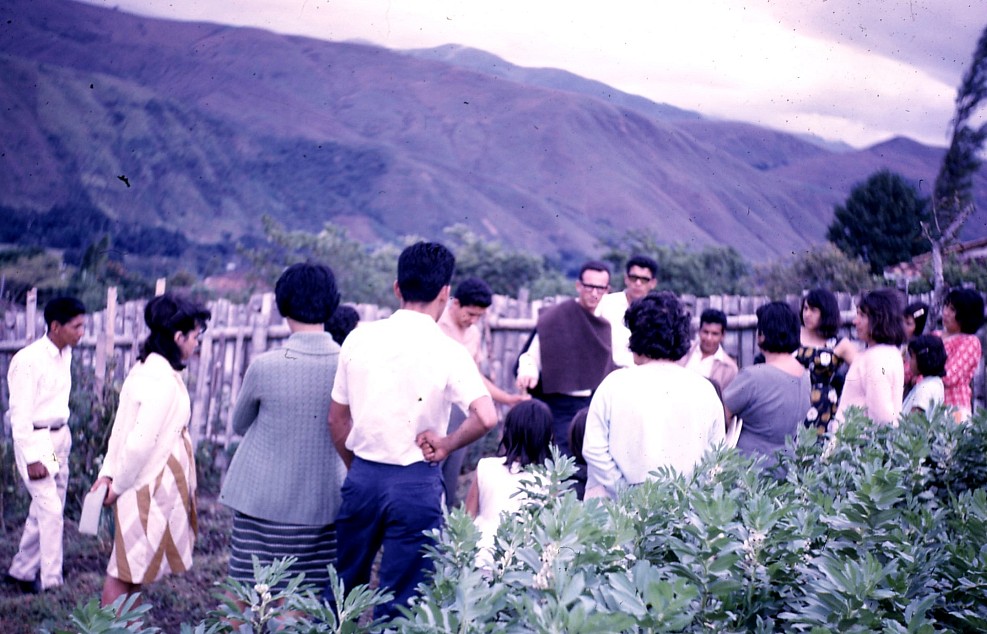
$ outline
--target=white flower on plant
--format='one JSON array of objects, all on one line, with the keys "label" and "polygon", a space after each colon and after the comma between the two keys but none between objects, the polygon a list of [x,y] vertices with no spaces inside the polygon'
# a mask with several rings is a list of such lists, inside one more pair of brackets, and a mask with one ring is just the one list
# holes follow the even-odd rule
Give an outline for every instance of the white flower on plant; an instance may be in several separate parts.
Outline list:
[{"label": "white flower on plant", "polygon": [[535,576],[533,582],[533,588],[541,590],[545,590],[549,588],[554,577],[552,566],[559,553],[559,545],[553,542],[547,545],[541,555],[541,568]]}]

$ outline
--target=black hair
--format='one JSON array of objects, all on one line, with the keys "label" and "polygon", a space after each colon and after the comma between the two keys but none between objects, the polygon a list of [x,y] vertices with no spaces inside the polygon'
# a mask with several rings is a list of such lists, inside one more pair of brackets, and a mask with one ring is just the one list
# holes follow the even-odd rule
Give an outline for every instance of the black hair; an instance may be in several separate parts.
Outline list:
[{"label": "black hair", "polygon": [[552,442],[553,416],[549,406],[537,399],[531,399],[518,403],[509,410],[504,420],[504,430],[498,453],[506,458],[505,463],[509,467],[515,464],[523,468],[531,464],[542,464],[550,455],[550,446]]},{"label": "black hair", "polygon": [[204,307],[185,298],[172,294],[166,293],[150,300],[145,307],[144,316],[145,322],[150,329],[150,333],[141,346],[139,358],[142,363],[153,353],[158,353],[166,359],[175,370],[183,370],[185,365],[181,357],[181,351],[174,339],[174,335],[179,332],[186,334],[197,328],[204,329],[206,323],[211,317],[211,313]]},{"label": "black hair", "polygon": [[792,353],[800,347],[800,323],[798,315],[787,303],[776,301],[762,305],[756,310],[757,324],[757,333],[760,338],[758,344],[762,351],[772,353]]},{"label": "black hair", "polygon": [[493,296],[492,290],[486,282],[478,278],[472,277],[464,280],[458,284],[453,296],[458,301],[461,306],[471,306],[483,308],[487,308],[491,305]]},{"label": "black hair", "polygon": [[587,465],[586,461],[583,455],[583,449],[585,429],[589,408],[585,407],[576,412],[571,421],[569,432],[569,447],[577,465]]},{"label": "black hair", "polygon": [[287,268],[278,279],[275,288],[275,295],[277,307],[282,316],[306,324],[323,324],[328,321],[339,304],[340,298],[333,272],[329,266],[318,262],[296,263]]},{"label": "black hair", "polygon": [[710,308],[705,310],[701,313],[700,320],[700,328],[705,324],[720,324],[725,333],[727,326],[727,316],[723,311],[716,309]]},{"label": "black hair", "polygon": [[865,294],[861,299],[859,306],[859,310],[868,317],[870,339],[875,343],[899,346],[903,343],[905,338],[902,311],[897,292],[892,289],[879,289]]},{"label": "black hair", "polygon": [[403,302],[420,303],[429,303],[436,299],[444,287],[450,284],[455,266],[455,258],[451,251],[440,243],[420,241],[404,249],[400,255],[398,262],[397,282]]},{"label": "black hair", "polygon": [[64,325],[76,317],[88,313],[85,305],[78,299],[74,297],[57,297],[46,303],[44,310],[44,317],[47,327],[50,329],[53,322],[57,322]]},{"label": "black hair", "polygon": [[984,322],[984,302],[980,293],[973,289],[961,288],[952,290],[946,296],[944,304],[952,307],[956,315],[956,320],[962,333],[974,335]]},{"label": "black hair", "polygon": [[632,267],[647,268],[651,273],[652,277],[657,277],[658,267],[657,261],[650,257],[639,254],[633,256],[626,262],[625,269],[625,273],[629,274]]},{"label": "black hair", "polygon": [[650,359],[678,360],[684,356],[688,350],[691,342],[691,315],[682,305],[673,293],[666,291],[650,293],[644,297],[634,301],[626,311],[624,321],[630,332],[629,347],[632,352]]},{"label": "black hair", "polygon": [[903,312],[904,316],[911,317],[915,324],[914,337],[923,334],[927,321],[929,309],[929,305],[921,301],[917,301],[911,303],[906,306]]},{"label": "black hair", "polygon": [[934,335],[919,335],[911,340],[908,344],[908,351],[916,360],[918,372],[921,376],[932,376],[943,377],[947,374],[945,367],[947,356],[942,339]]},{"label": "black hair", "polygon": [[[801,309],[807,305],[820,311],[820,318],[817,330],[818,335],[826,339],[835,337],[839,328],[841,314],[836,296],[828,290],[823,288],[817,288],[809,291],[802,301]],[[804,326],[804,320],[802,316],[802,309],[799,314],[800,325]]]},{"label": "black hair", "polygon": [[584,263],[580,268],[578,276],[578,280],[581,282],[585,271],[590,270],[603,272],[607,273],[609,280],[610,274],[610,270],[607,264],[601,261],[595,260],[591,260]]},{"label": "black hair", "polygon": [[360,315],[354,307],[345,304],[337,307],[328,321],[324,325],[325,331],[330,333],[332,337],[337,344],[342,345],[344,341],[350,332],[355,329],[360,319]]}]

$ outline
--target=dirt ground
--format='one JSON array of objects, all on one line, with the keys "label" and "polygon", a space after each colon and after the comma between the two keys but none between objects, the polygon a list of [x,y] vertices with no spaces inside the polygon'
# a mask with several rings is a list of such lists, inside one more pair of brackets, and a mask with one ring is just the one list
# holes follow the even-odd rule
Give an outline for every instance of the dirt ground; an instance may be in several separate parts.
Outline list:
[{"label": "dirt ground", "polygon": [[[22,594],[10,585],[0,583],[0,631],[4,634],[34,633],[43,627],[50,630],[69,628],[71,611],[77,606],[99,597],[111,546],[110,538],[104,529],[99,537],[81,535],[74,520],[65,518],[65,583],[61,588],[36,595]],[[179,631],[181,623],[198,623],[217,605],[215,584],[226,576],[231,512],[213,498],[199,497],[199,533],[194,555],[194,566],[188,574],[168,577],[148,587],[144,596],[153,606],[146,623],[157,627],[167,634]],[[0,569],[4,575],[17,546],[21,532],[21,523],[16,523],[0,534]]]},{"label": "dirt ground", "polygon": [[[100,596],[106,566],[111,548],[110,537],[104,524],[98,537],[79,534],[74,519],[65,518],[65,586],[37,595],[22,594],[8,584],[0,583],[0,634],[35,633],[42,627],[53,631],[57,628],[68,629],[71,612],[78,606]],[[232,512],[216,500],[215,496],[199,496],[199,531],[192,570],[184,575],[170,576],[146,588],[145,598],[153,607],[145,624],[158,627],[166,634],[178,633],[182,623],[197,624],[218,604],[215,584],[226,578]],[[6,531],[0,531],[0,576],[4,575],[20,539],[22,522],[10,522]],[[473,478],[473,472],[461,475],[458,487],[460,500],[464,500]]]}]

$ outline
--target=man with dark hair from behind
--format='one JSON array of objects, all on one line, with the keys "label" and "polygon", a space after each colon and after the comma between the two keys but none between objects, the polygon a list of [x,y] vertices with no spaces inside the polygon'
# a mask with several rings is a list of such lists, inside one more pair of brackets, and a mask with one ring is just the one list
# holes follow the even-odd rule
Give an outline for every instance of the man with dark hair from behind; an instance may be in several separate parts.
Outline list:
[{"label": "man with dark hair from behind", "polygon": [[682,360],[682,365],[697,372],[716,383],[721,390],[725,389],[737,375],[739,370],[737,364],[723,348],[722,343],[725,334],[727,323],[727,316],[723,311],[716,309],[706,309],[701,314],[697,341],[691,346],[690,350]]},{"label": "man with dark hair from behind", "polygon": [[607,294],[600,300],[596,313],[610,323],[612,334],[612,351],[614,363],[619,367],[628,367],[634,364],[632,354],[628,347],[630,332],[624,322],[624,316],[630,304],[654,290],[657,284],[658,264],[654,259],[643,255],[633,255],[625,264],[624,290]]},{"label": "man with dark hair from behind", "polygon": [[[441,526],[443,516],[441,462],[450,452],[477,439],[497,424],[496,411],[473,360],[464,347],[445,335],[436,323],[448,302],[455,257],[442,244],[419,242],[406,248],[399,257],[397,280],[393,288],[401,307],[387,319],[367,323],[350,333],[342,347],[330,403],[329,424],[334,444],[349,469],[342,491],[342,501],[337,518],[337,570],[346,589],[369,582],[376,553],[384,548],[378,574],[380,588],[394,592],[394,600],[383,606],[378,615],[388,619],[398,614],[397,606],[406,605],[418,584],[425,581],[428,564],[423,547],[431,542],[426,532]],[[469,413],[459,430],[446,434],[452,404]],[[325,588],[326,599],[334,600],[329,587]]]},{"label": "man with dark hair from behind", "polygon": [[11,403],[7,414],[12,432],[16,465],[32,500],[18,550],[13,557],[6,580],[25,592],[34,593],[63,585],[63,514],[68,476],[71,433],[68,425],[72,351],[84,334],[86,308],[77,298],[61,297],[49,301],[44,310],[48,333],[15,354],[7,372]]},{"label": "man with dark hair from behind", "polygon": [[[438,322],[441,329],[449,336],[463,345],[471,355],[480,370],[484,383],[495,402],[511,406],[530,397],[526,395],[508,393],[497,386],[487,377],[482,375],[483,352],[482,347],[482,333],[477,324],[486,313],[493,300],[492,290],[484,280],[475,277],[466,279],[459,283]],[[458,478],[466,455],[466,446],[453,452],[443,463],[443,475],[447,508],[454,508],[459,503],[457,491]],[[453,407],[449,424],[448,433],[453,433],[465,418],[464,413]]]},{"label": "man with dark hair from behind", "polygon": [[576,285],[578,297],[558,304],[542,311],[538,318],[535,332],[526,350],[519,358],[516,384],[520,390],[529,390],[541,383],[541,392],[538,397],[549,405],[553,413],[555,442],[564,454],[571,455],[569,447],[569,429],[572,418],[581,409],[588,406],[593,392],[604,378],[616,367],[612,357],[612,338],[610,322],[595,314],[600,301],[609,288],[610,274],[606,264],[598,261],[588,261],[581,267]]}]

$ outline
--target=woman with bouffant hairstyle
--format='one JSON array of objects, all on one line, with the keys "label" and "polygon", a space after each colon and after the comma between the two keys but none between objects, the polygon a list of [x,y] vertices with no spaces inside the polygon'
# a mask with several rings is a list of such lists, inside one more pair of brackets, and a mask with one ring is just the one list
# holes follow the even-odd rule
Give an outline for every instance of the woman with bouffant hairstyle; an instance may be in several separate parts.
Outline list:
[{"label": "woman with bouffant hairstyle", "polygon": [[114,506],[115,535],[102,594],[102,605],[110,605],[119,595],[137,593],[142,586],[168,574],[185,572],[190,568],[197,526],[195,502],[196,475],[193,449],[188,430],[191,409],[188,392],[180,373],[198,346],[198,339],[211,315],[205,308],[180,296],[165,294],[148,301],[144,315],[150,333],[142,345],[138,363],[130,370],[122,387],[106,455],[98,477],[91,490],[107,486],[104,506]]},{"label": "woman with bouffant hairstyle", "polygon": [[614,371],[603,380],[592,398],[586,423],[583,446],[583,455],[588,466],[586,497],[604,496],[615,497],[621,489],[641,483],[655,470],[665,466],[685,475],[691,473],[707,449],[725,438],[724,412],[712,383],[703,376],[676,363],[689,350],[691,317],[672,293],[651,293],[632,303],[625,314],[625,322],[630,331],[629,345],[636,365]]}]

